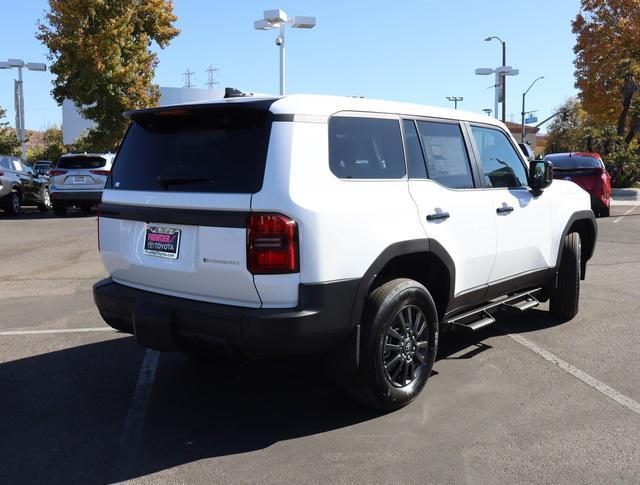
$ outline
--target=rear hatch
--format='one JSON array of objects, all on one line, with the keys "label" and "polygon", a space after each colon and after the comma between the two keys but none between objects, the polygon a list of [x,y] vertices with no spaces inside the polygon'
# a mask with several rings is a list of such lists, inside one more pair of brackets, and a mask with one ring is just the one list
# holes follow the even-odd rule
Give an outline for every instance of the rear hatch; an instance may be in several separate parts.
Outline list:
[{"label": "rear hatch", "polygon": [[101,252],[104,263],[114,280],[126,285],[175,296],[240,306],[260,307],[260,300],[247,265],[246,221],[251,207],[251,197],[262,185],[271,121],[270,102],[255,101],[145,110],[131,113],[132,123],[118,153],[102,199],[99,222]]},{"label": "rear hatch", "polygon": [[74,155],[61,157],[55,168],[51,172],[51,183],[56,189],[63,190],[81,190],[94,191],[103,189],[109,174],[109,168],[105,157],[94,155],[80,155]]},{"label": "rear hatch", "polygon": [[595,190],[602,179],[604,168],[601,161],[594,157],[579,155],[567,155],[565,156],[553,156],[548,158],[553,164],[554,178],[572,181],[580,186],[586,191],[591,192]]}]

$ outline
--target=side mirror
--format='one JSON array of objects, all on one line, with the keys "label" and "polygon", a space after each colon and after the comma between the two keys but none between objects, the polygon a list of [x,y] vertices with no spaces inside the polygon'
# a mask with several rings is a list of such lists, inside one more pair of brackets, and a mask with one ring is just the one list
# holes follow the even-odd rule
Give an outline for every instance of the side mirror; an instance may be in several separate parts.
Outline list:
[{"label": "side mirror", "polygon": [[529,184],[531,191],[535,195],[540,195],[544,189],[550,186],[553,180],[553,166],[551,162],[547,160],[531,160],[529,164]]}]

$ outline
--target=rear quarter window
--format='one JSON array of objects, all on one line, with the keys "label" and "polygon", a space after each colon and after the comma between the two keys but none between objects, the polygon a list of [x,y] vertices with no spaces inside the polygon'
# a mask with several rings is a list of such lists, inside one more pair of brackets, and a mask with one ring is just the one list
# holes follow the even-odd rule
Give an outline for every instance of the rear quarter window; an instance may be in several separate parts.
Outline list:
[{"label": "rear quarter window", "polygon": [[333,116],[329,122],[329,140],[330,168],[333,174],[342,179],[402,179],[406,174],[401,134],[399,120],[343,116]]}]

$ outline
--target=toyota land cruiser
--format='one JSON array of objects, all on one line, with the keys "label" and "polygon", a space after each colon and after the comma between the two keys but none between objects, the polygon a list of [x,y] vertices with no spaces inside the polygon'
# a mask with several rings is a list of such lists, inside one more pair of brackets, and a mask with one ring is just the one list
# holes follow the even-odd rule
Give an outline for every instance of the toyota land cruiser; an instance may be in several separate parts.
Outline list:
[{"label": "toyota land cruiser", "polygon": [[597,229],[588,194],[572,183],[553,179],[550,161],[527,161],[504,125],[489,117],[455,110],[346,97],[296,95],[279,98],[237,98],[128,112],[131,123],[112,168],[99,209],[99,248],[110,277],[94,285],[94,298],[101,315],[110,326],[135,335],[140,345],[161,350],[189,350],[194,343],[218,352],[221,347],[247,358],[337,353],[345,357],[342,372],[349,375],[348,390],[371,407],[398,409],[419,395],[433,367],[440,332],[451,327],[471,332],[493,323],[495,311],[507,307],[520,312],[550,299],[550,312],[570,320],[578,311],[580,281],[594,251]]}]

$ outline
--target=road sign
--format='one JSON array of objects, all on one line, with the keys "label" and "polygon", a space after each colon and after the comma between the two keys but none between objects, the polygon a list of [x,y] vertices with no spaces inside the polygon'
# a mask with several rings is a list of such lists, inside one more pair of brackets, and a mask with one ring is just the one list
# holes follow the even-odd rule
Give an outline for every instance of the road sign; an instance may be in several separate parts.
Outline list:
[{"label": "road sign", "polygon": [[535,116],[531,116],[525,119],[525,124],[529,124],[536,123],[538,120],[539,119]]}]

